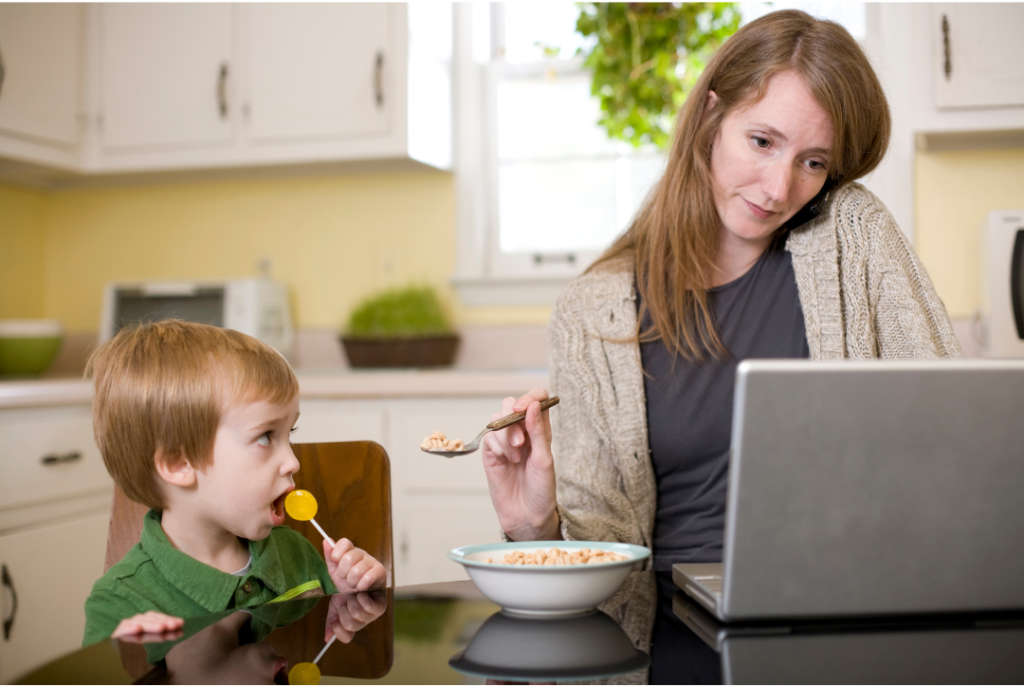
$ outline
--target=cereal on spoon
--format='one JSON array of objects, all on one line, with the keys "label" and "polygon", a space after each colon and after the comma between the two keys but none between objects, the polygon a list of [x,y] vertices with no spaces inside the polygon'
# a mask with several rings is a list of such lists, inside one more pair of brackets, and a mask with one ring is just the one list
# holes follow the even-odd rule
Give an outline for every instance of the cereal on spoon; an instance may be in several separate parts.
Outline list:
[{"label": "cereal on spoon", "polygon": [[429,436],[424,439],[420,446],[422,450],[459,451],[465,449],[465,443],[460,439],[448,439],[444,433],[439,431],[435,431]]}]

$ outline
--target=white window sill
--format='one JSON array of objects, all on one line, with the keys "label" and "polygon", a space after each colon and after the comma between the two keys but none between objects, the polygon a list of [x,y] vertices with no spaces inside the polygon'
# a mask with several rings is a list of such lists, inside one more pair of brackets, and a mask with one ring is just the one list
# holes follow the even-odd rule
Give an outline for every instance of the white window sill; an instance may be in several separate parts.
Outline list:
[{"label": "white window sill", "polygon": [[546,278],[478,278],[454,277],[451,282],[457,292],[462,303],[467,306],[553,305],[558,297],[574,277],[566,276]]}]

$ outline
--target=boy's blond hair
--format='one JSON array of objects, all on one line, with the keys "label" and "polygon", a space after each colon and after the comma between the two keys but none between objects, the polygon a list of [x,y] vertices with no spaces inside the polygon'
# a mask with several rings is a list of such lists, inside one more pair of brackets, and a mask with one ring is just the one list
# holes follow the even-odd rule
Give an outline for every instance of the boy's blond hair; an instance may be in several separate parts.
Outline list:
[{"label": "boy's blond hair", "polygon": [[232,330],[172,319],[125,328],[90,355],[85,373],[95,381],[93,412],[95,437],[108,472],[129,498],[156,510],[163,510],[166,501],[154,463],[158,448],[167,460],[185,459],[195,468],[202,469],[211,463],[215,435],[222,414],[231,403],[263,399],[276,403],[288,403],[298,392],[298,382],[288,362],[275,349],[250,336]]}]

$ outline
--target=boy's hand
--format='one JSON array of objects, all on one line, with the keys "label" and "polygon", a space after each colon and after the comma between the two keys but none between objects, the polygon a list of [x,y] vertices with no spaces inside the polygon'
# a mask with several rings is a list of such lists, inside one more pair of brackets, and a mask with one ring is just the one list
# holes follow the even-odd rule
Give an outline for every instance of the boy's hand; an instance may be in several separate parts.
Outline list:
[{"label": "boy's hand", "polygon": [[138,638],[144,634],[171,634],[180,633],[184,623],[183,619],[157,612],[151,611],[122,620],[110,638],[117,639],[127,639]]},{"label": "boy's hand", "polygon": [[348,593],[368,590],[375,587],[383,587],[386,577],[386,572],[382,564],[363,550],[355,547],[348,538],[337,541],[332,551],[326,539],[323,544],[325,557],[330,575],[340,593]]}]

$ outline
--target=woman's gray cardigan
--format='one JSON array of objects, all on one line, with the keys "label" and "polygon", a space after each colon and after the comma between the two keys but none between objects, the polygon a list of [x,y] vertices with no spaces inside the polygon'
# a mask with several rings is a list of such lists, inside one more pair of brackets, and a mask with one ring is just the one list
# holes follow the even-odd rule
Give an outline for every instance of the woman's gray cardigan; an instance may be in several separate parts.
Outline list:
[{"label": "woman's gray cardigan", "polygon": [[[574,280],[555,305],[549,329],[552,391],[562,399],[552,416],[558,511],[565,540],[598,540],[627,542],[650,547],[656,510],[656,486],[648,446],[644,387],[639,346],[635,339],[637,316],[633,271],[597,269]],[[882,203],[858,183],[834,190],[821,216],[790,233],[785,248],[790,251],[806,327],[811,360],[957,357],[962,355],[944,307],[917,256]]]}]

